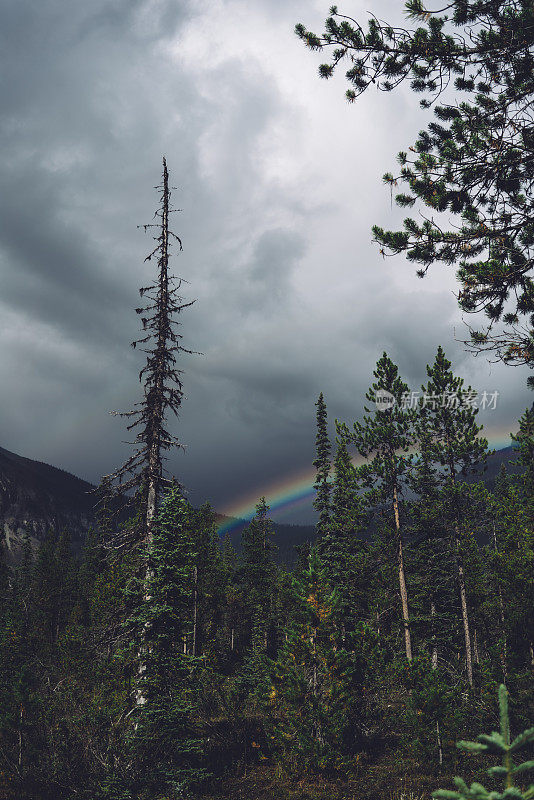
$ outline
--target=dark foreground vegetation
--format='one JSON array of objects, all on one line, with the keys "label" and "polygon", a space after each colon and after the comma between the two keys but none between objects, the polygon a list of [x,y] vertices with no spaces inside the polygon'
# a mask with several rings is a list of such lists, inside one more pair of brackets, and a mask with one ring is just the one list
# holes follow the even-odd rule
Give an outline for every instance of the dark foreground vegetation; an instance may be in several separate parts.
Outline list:
[{"label": "dark foreground vegetation", "polygon": [[[502,471],[493,490],[462,480],[462,473],[484,458],[485,444],[476,425],[476,411],[459,403],[466,393],[441,351],[429,371],[429,392],[437,382],[459,400],[445,408],[401,408],[406,388],[387,356],[379,360],[370,399],[380,388],[393,392],[401,402],[388,411],[370,409],[363,423],[350,428],[339,423],[332,475],[324,399],[318,400],[317,455],[319,538],[315,548],[301,548],[294,572],[276,565],[267,505],[261,500],[255,518],[242,533],[242,550],[238,556],[227,541],[220,542],[213,510],[192,508],[177,487],[167,490],[154,524],[148,578],[142,548],[124,550],[104,523],[88,537],[81,562],[72,557],[68,534],[50,536],[33,558],[29,547],[12,574],[3,567],[0,672],[0,797],[42,800],[61,798],[166,798],[202,794],[208,797],[293,798],[426,796],[457,771],[477,778],[478,764],[456,750],[455,741],[497,727],[496,686],[505,680],[510,691],[512,730],[523,730],[534,717],[534,413],[525,412],[516,439],[518,476]],[[360,469],[352,465],[346,444],[375,453]],[[377,532],[369,539],[369,520]]]}]

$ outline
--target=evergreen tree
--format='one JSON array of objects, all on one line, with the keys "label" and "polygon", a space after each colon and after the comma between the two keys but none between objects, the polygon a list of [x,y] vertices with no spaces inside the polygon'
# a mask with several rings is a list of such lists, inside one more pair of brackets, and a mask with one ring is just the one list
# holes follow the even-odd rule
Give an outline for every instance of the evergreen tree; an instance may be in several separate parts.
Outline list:
[{"label": "evergreen tree", "polygon": [[526,410],[519,421],[519,430],[517,434],[512,434],[512,440],[515,442],[518,453],[517,463],[524,468],[522,481],[522,485],[526,500],[530,503],[532,515],[531,519],[534,523],[534,404],[531,408]]},{"label": "evergreen tree", "polygon": [[134,717],[129,748],[134,758],[133,773],[127,782],[136,795],[150,800],[154,798],[180,797],[189,785],[204,775],[199,760],[201,743],[195,730],[198,713],[195,697],[195,676],[199,662],[182,644],[191,638],[194,624],[193,603],[196,583],[195,568],[198,554],[194,551],[190,530],[190,510],[178,487],[173,487],[166,494],[154,526],[151,553],[152,567],[148,584],[143,580],[137,589],[141,600],[127,624],[135,631],[145,630],[146,654],[146,667],[140,688],[146,700]]},{"label": "evergreen tree", "polygon": [[461,556],[462,520],[466,521],[474,496],[470,496],[471,489],[464,483],[458,483],[458,477],[466,475],[486,459],[487,441],[479,435],[482,428],[475,422],[478,410],[475,406],[476,396],[471,387],[464,389],[464,380],[453,375],[451,364],[440,345],[433,366],[427,366],[428,382],[423,388],[423,395],[418,426],[420,440],[424,445],[427,456],[439,469],[434,474],[443,487],[442,509],[450,525],[456,553],[457,575],[465,642],[467,676],[469,684],[473,686],[472,647],[472,633],[470,627],[464,563]]},{"label": "evergreen tree", "polygon": [[358,492],[357,476],[345,443],[342,441],[338,443],[334,464],[334,475],[332,491],[331,518],[329,528],[317,544],[329,585],[338,592],[338,600],[337,607],[340,613],[340,625],[354,628],[357,620],[361,619],[365,605],[365,593],[368,582],[365,578],[366,559],[361,536],[364,519],[363,501]]},{"label": "evergreen tree", "polygon": [[413,441],[414,412],[406,406],[405,400],[409,390],[398,374],[398,369],[385,352],[378,362],[374,373],[375,381],[366,394],[367,402],[374,404],[374,410],[365,407],[366,416],[363,423],[355,422],[351,432],[345,423],[337,423],[338,434],[342,441],[353,443],[363,457],[370,459],[357,471],[366,490],[367,501],[372,506],[386,504],[390,510],[394,527],[397,556],[397,562],[406,655],[409,662],[412,658],[412,648],[407,589],[405,571],[403,537],[400,508],[402,495],[411,467],[413,458],[409,451]]},{"label": "evergreen tree", "polygon": [[361,733],[358,724],[359,707],[358,702],[359,692],[363,678],[361,661],[356,654],[345,649],[336,620],[336,593],[329,588],[317,551],[312,549],[308,566],[293,582],[293,616],[286,626],[286,635],[273,668],[273,685],[271,695],[272,723],[272,741],[279,758],[291,771],[299,773],[317,770],[335,770],[347,767]]},{"label": "evergreen tree", "polygon": [[512,480],[505,470],[501,470],[497,479],[492,499],[492,530],[491,542],[488,548],[488,574],[491,591],[486,602],[485,612],[489,627],[492,632],[496,661],[500,664],[502,677],[513,681],[512,675],[519,675],[526,665],[530,675],[534,670],[534,576],[532,568],[534,547],[534,533],[527,505],[519,482]]},{"label": "evergreen tree", "polygon": [[256,507],[255,516],[242,533],[242,551],[241,584],[244,602],[244,608],[247,627],[246,640],[254,650],[260,649],[265,652],[268,648],[273,606],[273,588],[275,573],[275,565],[273,559],[273,541],[274,530],[268,517],[269,508],[263,496]]},{"label": "evergreen tree", "polygon": [[527,773],[534,769],[534,763],[531,759],[514,765],[515,755],[534,741],[534,727],[530,727],[512,740],[508,704],[508,691],[503,683],[499,688],[499,714],[500,730],[478,736],[476,741],[458,741],[457,747],[472,754],[484,754],[501,756],[502,764],[488,768],[488,775],[493,779],[497,778],[503,782],[504,786],[503,792],[489,791],[479,783],[472,783],[470,788],[462,778],[454,779],[458,791],[440,790],[434,793],[436,800],[470,800],[488,798],[495,798],[495,800],[530,800],[534,795],[534,783],[526,791],[522,791],[521,786]]},{"label": "evergreen tree", "polygon": [[330,521],[330,496],[331,488],[329,477],[331,467],[330,456],[331,447],[328,435],[327,424],[327,410],[322,391],[316,403],[317,410],[316,415],[316,457],[312,465],[316,468],[315,492],[314,507],[320,516],[317,525],[317,532],[319,537],[323,537],[328,530]]}]

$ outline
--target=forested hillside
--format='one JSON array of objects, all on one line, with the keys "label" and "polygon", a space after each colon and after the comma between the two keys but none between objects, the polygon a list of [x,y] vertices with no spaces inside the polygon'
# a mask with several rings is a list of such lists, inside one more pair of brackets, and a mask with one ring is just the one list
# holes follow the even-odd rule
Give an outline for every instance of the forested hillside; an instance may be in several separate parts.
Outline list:
[{"label": "forested hillside", "polygon": [[[176,486],[169,490],[156,517],[148,596],[137,552],[114,548],[109,520],[90,533],[79,561],[73,554],[68,532],[50,531],[34,559],[28,544],[18,565],[2,577],[2,791],[6,797],[157,797],[161,786],[183,785],[202,795],[269,791],[275,767],[291,780],[320,781],[326,792],[353,792],[367,771],[383,789],[407,779],[418,792],[460,766],[454,741],[495,725],[497,683],[506,682],[513,697],[513,726],[525,726],[534,711],[534,491],[534,415],[528,410],[521,420],[515,442],[514,474],[502,468],[491,491],[480,481],[458,479],[483,464],[487,447],[476,423],[476,411],[463,403],[465,390],[441,350],[429,372],[429,395],[435,383],[446,384],[458,401],[445,408],[402,409],[405,385],[386,354],[378,362],[368,402],[384,389],[400,401],[389,412],[376,407],[353,425],[337,422],[337,442],[328,441],[326,400],[318,401],[317,474],[324,490],[318,494],[322,523],[315,548],[301,547],[293,570],[278,565],[268,506],[260,500],[254,520],[242,530],[238,554],[228,539],[220,544],[217,515],[209,508],[193,509]],[[131,706],[131,693],[138,680],[137,625],[150,622],[145,703]],[[363,467],[353,467],[346,446],[370,453]],[[360,786],[358,797],[377,796]],[[462,770],[475,768],[461,759]]]}]

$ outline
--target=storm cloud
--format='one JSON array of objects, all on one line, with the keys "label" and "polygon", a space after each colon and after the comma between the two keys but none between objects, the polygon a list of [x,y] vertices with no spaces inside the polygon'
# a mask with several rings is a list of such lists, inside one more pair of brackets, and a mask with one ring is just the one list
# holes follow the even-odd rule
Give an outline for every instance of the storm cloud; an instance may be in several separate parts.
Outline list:
[{"label": "storm cloud", "polygon": [[[414,389],[419,387],[440,343],[461,374],[476,388],[501,392],[497,409],[480,414],[490,437],[501,438],[531,401],[522,370],[493,365],[463,352],[464,325],[456,306],[454,269],[438,267],[422,282],[403,259],[384,259],[370,240],[372,223],[393,227],[402,220],[380,178],[394,163],[396,151],[411,144],[425,120],[408,90],[387,96],[371,92],[351,107],[345,102],[342,76],[326,83],[317,77],[318,56],[306,50],[292,32],[297,21],[320,31],[329,4],[317,1],[239,0],[92,0],[88,3],[59,0],[7,0],[1,10],[0,231],[0,384],[2,388],[1,447],[60,466],[94,482],[120,464],[128,452],[123,424],[107,412],[127,409],[141,396],[137,378],[143,355],[128,346],[137,334],[138,288],[151,278],[151,264],[143,263],[152,241],[138,226],[150,222],[156,205],[162,155],[166,155],[174,187],[174,227],[185,247],[172,261],[186,300],[197,300],[182,316],[184,343],[202,356],[183,356],[186,397],[180,417],[172,426],[186,447],[172,457],[168,467],[183,481],[195,502],[208,499],[221,508],[242,494],[263,493],[270,483],[309,466],[313,459],[315,398],[323,390],[331,416],[349,421],[359,417],[375,361],[386,349]],[[388,17],[399,4],[384,0],[374,10]],[[364,0],[349,3],[354,16],[365,17]]]}]

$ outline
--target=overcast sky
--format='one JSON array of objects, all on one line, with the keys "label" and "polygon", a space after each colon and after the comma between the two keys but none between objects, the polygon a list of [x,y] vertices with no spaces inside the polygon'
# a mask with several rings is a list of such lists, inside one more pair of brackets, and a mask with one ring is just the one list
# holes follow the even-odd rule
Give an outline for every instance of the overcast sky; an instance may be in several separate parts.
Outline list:
[{"label": "overcast sky", "polygon": [[[185,247],[173,262],[173,272],[185,279],[184,298],[198,301],[182,315],[184,344],[204,355],[183,357],[186,398],[175,429],[187,448],[169,464],[196,502],[208,499],[221,508],[303,470],[313,461],[315,399],[323,390],[331,419],[352,420],[360,416],[376,358],[386,349],[414,389],[419,387],[440,343],[457,369],[475,388],[501,392],[497,409],[479,414],[490,438],[510,429],[531,399],[523,371],[468,356],[459,342],[464,327],[456,306],[454,269],[437,266],[424,282],[402,258],[384,260],[371,240],[371,225],[395,226],[401,219],[380,179],[384,172],[394,168],[396,151],[410,146],[425,120],[408,88],[389,95],[370,92],[353,105],[345,103],[343,78],[323,82],[316,76],[321,57],[307,50],[292,32],[297,21],[320,33],[330,3],[321,0],[3,0],[0,13],[0,325],[1,447],[59,466],[93,482],[122,463],[128,452],[123,422],[107,412],[127,409],[141,396],[137,378],[143,355],[128,346],[137,334],[138,287],[152,278],[153,263],[143,263],[152,240],[135,226],[152,220],[163,153],[167,159],[177,208],[173,224]],[[399,13],[399,0],[375,0],[372,10],[386,18]],[[348,0],[340,8],[364,20],[368,2]],[[303,510],[284,519],[295,522],[311,518]]]}]

